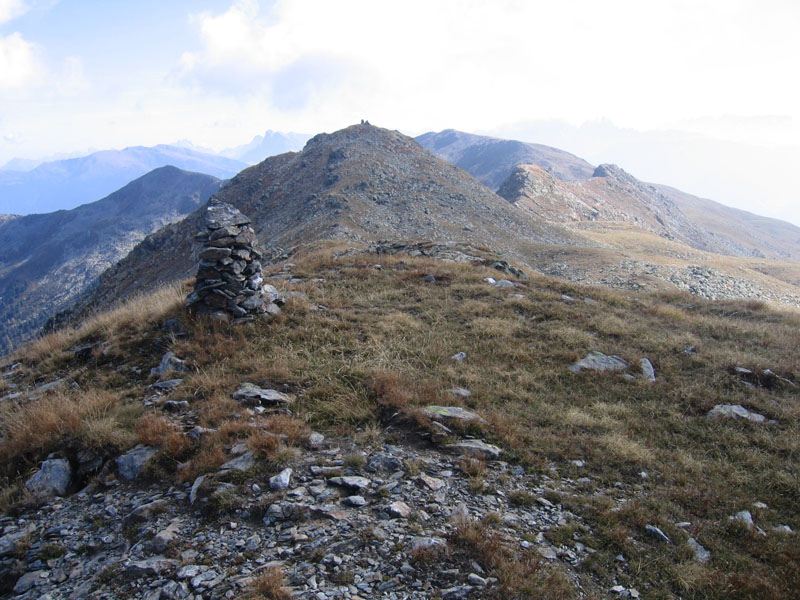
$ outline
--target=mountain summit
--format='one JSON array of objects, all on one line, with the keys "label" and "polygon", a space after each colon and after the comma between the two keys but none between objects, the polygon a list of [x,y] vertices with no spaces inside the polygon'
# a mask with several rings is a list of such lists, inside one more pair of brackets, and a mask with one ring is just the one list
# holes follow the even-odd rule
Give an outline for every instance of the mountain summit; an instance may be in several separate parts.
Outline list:
[{"label": "mountain summit", "polygon": [[[260,245],[268,251],[322,239],[337,239],[363,243],[380,239],[449,240],[485,245],[514,256],[524,243],[576,244],[581,239],[556,225],[537,223],[472,178],[468,173],[433,156],[412,139],[397,132],[361,123],[330,134],[315,135],[300,152],[275,156],[238,174],[214,196],[217,200],[230,203],[251,218]],[[139,288],[190,276],[196,266],[198,248],[193,235],[202,229],[200,210],[183,221],[149,237],[103,276],[93,299],[102,305],[136,292]]]}]

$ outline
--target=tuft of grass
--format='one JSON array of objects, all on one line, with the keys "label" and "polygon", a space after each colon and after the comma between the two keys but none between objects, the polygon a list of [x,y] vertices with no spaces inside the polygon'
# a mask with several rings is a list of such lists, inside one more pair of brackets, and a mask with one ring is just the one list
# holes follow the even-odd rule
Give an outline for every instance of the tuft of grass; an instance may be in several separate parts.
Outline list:
[{"label": "tuft of grass", "polygon": [[449,539],[449,543],[455,553],[460,553],[488,568],[493,576],[499,579],[498,588],[490,592],[496,598],[535,599],[543,598],[564,599],[575,598],[575,592],[571,583],[561,569],[546,567],[539,556],[531,551],[519,551],[514,548],[519,546],[511,540],[504,540],[500,534],[490,529],[489,525],[486,521],[476,522],[462,515],[454,521],[454,529]]},{"label": "tuft of grass", "polygon": [[292,596],[291,590],[285,586],[285,576],[281,567],[277,565],[270,565],[257,577],[253,583],[253,590],[245,597],[249,600],[290,600]]}]

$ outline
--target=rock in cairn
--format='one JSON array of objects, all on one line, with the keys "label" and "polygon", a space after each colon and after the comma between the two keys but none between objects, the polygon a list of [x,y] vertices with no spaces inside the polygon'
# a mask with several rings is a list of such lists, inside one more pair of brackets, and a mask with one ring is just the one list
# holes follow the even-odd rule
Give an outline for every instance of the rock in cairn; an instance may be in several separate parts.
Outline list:
[{"label": "rock in cairn", "polygon": [[251,220],[230,204],[212,201],[206,210],[205,221],[207,232],[198,235],[196,239],[204,243],[204,247],[199,256],[200,261],[194,290],[185,300],[191,315],[207,315],[214,319],[226,322],[242,323],[252,320],[255,315],[274,315],[280,313],[278,293],[274,287],[263,283],[260,259],[262,255],[254,246],[256,239],[255,232],[249,224]]}]

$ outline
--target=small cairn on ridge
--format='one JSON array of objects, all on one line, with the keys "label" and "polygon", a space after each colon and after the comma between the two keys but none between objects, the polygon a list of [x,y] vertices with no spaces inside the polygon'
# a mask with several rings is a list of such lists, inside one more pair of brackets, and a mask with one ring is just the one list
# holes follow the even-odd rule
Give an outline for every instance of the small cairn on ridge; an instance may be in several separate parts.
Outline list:
[{"label": "small cairn on ridge", "polygon": [[262,255],[255,247],[256,237],[250,219],[229,203],[212,201],[207,208],[204,220],[208,230],[194,238],[205,243],[199,255],[200,261],[194,289],[185,301],[191,315],[207,315],[216,320],[227,322],[242,323],[252,321],[256,315],[276,315],[280,313],[279,304],[282,300],[273,286],[263,283],[261,259]]}]

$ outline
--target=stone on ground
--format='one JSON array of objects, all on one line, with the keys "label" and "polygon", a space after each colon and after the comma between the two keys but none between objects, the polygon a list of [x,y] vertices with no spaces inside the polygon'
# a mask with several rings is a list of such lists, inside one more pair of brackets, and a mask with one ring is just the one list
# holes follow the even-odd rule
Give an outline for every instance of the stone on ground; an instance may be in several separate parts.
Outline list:
[{"label": "stone on ground", "polygon": [[583,370],[592,370],[601,372],[606,371],[614,371],[623,370],[628,367],[628,363],[617,356],[609,356],[597,351],[592,351],[584,358],[578,361],[569,367],[570,371],[577,373]]},{"label": "stone on ground", "polygon": [[34,494],[44,496],[63,496],[66,492],[72,479],[72,470],[69,462],[65,459],[54,458],[43,461],[39,471],[26,481],[25,486],[28,490]]}]

